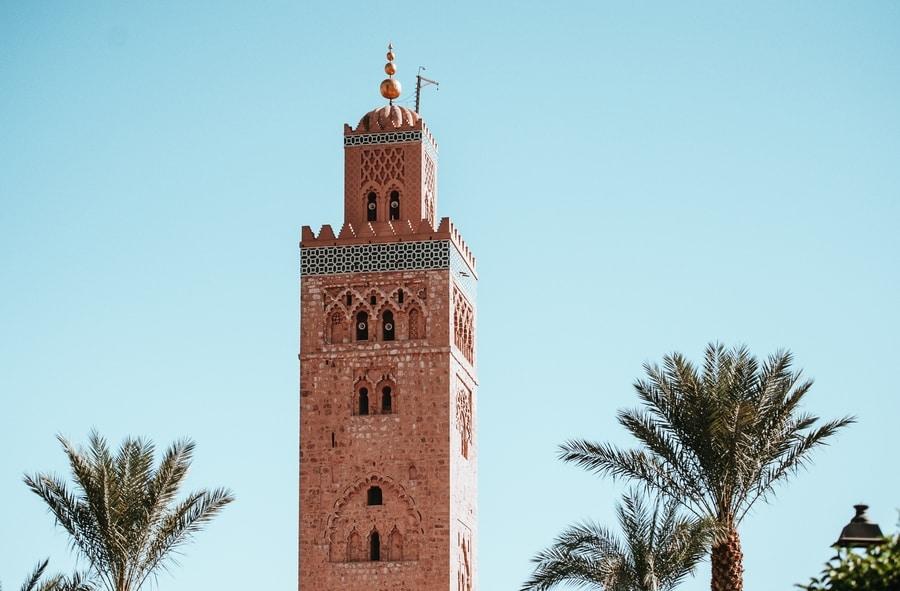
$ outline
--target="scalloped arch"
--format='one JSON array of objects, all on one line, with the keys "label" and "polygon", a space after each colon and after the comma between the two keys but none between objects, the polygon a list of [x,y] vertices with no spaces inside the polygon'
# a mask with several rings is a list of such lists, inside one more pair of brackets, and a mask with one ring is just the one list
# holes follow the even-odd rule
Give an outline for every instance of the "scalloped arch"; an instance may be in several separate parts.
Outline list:
[{"label": "scalloped arch", "polygon": [[335,502],[326,522],[325,543],[335,543],[333,538],[336,527],[336,522],[340,516],[343,509],[353,496],[372,485],[376,485],[393,492],[405,505],[405,513],[414,519],[418,533],[424,535],[421,512],[417,508],[415,501],[406,491],[404,487],[390,477],[374,473],[345,488],[342,494]]}]

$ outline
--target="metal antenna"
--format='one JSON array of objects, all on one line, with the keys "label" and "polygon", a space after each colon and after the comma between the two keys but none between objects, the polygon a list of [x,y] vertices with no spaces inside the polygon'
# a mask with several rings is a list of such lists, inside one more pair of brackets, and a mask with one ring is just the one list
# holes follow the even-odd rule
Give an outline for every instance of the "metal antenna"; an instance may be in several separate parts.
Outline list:
[{"label": "metal antenna", "polygon": [[420,101],[421,89],[426,86],[431,85],[439,86],[439,82],[425,77],[421,76],[421,72],[427,69],[423,66],[419,66],[418,72],[416,78],[415,107],[415,112],[419,114],[420,108]]}]

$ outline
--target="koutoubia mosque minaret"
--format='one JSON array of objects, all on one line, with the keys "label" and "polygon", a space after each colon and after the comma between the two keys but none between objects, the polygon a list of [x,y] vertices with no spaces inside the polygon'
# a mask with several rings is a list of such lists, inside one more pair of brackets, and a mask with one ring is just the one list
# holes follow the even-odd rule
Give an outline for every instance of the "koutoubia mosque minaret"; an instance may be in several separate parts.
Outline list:
[{"label": "koutoubia mosque minaret", "polygon": [[389,102],[365,114],[356,127],[344,126],[344,221],[337,231],[327,224],[317,233],[304,225],[301,242],[300,381],[300,490],[299,591],[471,591],[475,588],[477,536],[476,353],[476,260],[449,218],[437,219],[437,143],[417,112],[392,103],[401,94],[390,46],[380,94]]}]

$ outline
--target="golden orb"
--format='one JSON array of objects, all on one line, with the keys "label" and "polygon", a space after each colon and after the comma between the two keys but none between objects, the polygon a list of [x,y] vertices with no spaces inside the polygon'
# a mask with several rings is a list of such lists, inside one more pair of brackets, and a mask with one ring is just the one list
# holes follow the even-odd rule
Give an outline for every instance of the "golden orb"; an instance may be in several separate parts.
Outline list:
[{"label": "golden orb", "polygon": [[388,51],[386,55],[386,57],[388,61],[393,61],[395,58],[395,54],[392,52],[394,51]]},{"label": "golden orb", "polygon": [[384,79],[380,86],[380,91],[383,97],[392,100],[397,98],[400,96],[402,89],[400,82],[394,79]]},{"label": "golden orb", "polygon": [[393,76],[396,72],[396,68],[394,64],[389,62],[390,63],[385,64],[384,69],[385,73],[389,75],[389,76]]}]

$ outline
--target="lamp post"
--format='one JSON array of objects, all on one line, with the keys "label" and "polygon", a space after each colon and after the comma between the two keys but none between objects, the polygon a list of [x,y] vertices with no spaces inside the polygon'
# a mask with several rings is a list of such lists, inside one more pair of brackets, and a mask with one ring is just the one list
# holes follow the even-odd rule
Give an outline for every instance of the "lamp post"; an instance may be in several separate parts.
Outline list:
[{"label": "lamp post", "polygon": [[878,545],[884,542],[884,537],[878,524],[870,521],[866,513],[868,505],[862,504],[858,504],[854,506],[856,513],[851,520],[842,530],[838,540],[834,543],[833,547],[842,548],[866,548]]}]

